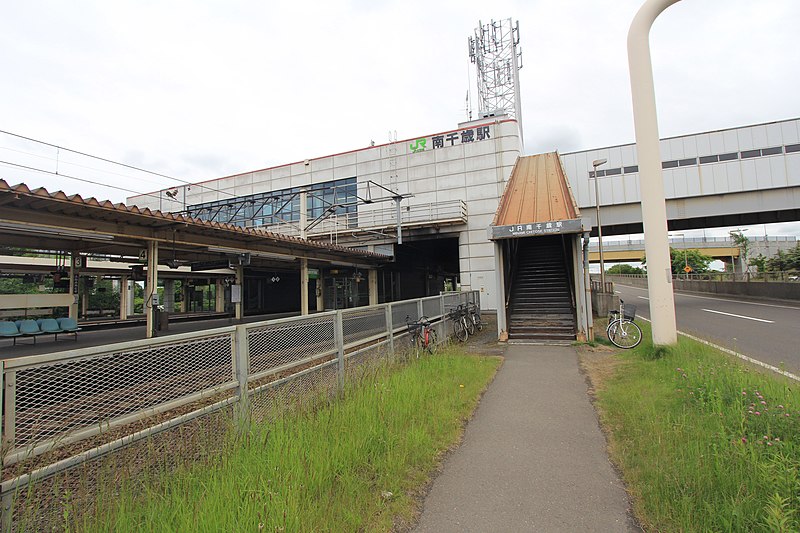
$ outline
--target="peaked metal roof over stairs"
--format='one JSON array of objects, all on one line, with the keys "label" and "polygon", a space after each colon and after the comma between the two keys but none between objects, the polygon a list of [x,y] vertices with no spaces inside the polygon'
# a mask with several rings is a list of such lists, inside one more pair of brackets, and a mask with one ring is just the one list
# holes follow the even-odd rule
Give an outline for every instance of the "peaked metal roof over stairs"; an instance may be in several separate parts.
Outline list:
[{"label": "peaked metal roof over stairs", "polygon": [[[574,233],[582,231],[579,211],[557,152],[551,152],[532,156],[522,156],[518,158],[492,223],[492,238],[497,238],[560,233]],[[501,228],[512,228],[507,235]],[[522,224],[522,230],[516,230]]]}]

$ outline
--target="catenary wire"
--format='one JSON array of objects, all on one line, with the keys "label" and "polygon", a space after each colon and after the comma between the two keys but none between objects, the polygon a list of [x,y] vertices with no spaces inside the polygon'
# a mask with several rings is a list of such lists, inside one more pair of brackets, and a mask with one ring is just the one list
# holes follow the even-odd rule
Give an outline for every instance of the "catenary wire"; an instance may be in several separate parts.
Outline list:
[{"label": "catenary wire", "polygon": [[[58,145],[50,143],[11,132],[0,130],[0,133],[33,142],[41,144],[87,157],[146,173],[179,182],[185,185],[189,185],[209,190],[215,192],[229,195],[235,198],[235,194],[217,189],[212,188],[205,185],[194,183],[184,180],[124,163],[115,161]],[[150,192],[141,195],[153,196]]]}]

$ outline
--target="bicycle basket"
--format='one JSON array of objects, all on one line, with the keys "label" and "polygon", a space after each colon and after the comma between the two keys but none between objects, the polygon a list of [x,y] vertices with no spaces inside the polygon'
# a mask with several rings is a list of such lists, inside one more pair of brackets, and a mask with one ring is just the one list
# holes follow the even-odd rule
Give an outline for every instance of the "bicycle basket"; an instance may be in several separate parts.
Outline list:
[{"label": "bicycle basket", "polygon": [[635,318],[636,310],[636,306],[633,304],[622,304],[623,312],[623,317],[628,320],[632,320]]}]

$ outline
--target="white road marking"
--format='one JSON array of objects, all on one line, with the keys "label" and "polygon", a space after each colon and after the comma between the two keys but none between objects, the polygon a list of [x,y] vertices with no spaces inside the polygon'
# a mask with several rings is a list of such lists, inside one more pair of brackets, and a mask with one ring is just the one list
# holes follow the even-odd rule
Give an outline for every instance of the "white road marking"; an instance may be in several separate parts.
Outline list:
[{"label": "white road marking", "polygon": [[[794,306],[771,304],[757,302],[736,300],[732,299],[708,297],[691,294],[687,294],[683,292],[675,292],[674,295],[689,298],[695,298],[712,300],[726,302],[737,303],[760,306],[787,309],[800,310],[800,307]],[[636,290],[648,291],[648,289],[639,287],[625,285],[620,283],[619,285]]]},{"label": "white road marking", "polygon": [[[690,339],[719,350],[730,355],[732,355],[750,363],[755,364],[796,381],[800,381],[800,376],[791,373],[753,358],[705,340],[678,330],[677,333]],[[639,317],[648,322],[652,322],[650,320],[644,317]]]},{"label": "white road marking", "polygon": [[639,296],[638,297],[638,298],[646,300],[649,300],[649,297]]},{"label": "white road marking", "polygon": [[757,318],[746,316],[735,314],[724,312],[708,309],[701,309],[704,311],[738,318],[745,319],[762,322],[767,323],[774,323],[774,321]]}]

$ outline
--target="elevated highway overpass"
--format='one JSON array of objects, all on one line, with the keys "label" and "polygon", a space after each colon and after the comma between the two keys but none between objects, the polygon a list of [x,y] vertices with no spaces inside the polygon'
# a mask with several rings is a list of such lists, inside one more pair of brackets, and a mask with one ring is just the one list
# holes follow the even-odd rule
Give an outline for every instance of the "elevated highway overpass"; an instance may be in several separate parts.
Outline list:
[{"label": "elevated highway overpass", "polygon": [[[698,238],[670,238],[670,246],[678,250],[689,249],[697,249],[703,254],[727,262],[738,260],[742,250],[728,237],[700,237]],[[628,262],[639,261],[645,254],[644,240],[636,239],[635,240],[603,242],[604,262]],[[795,247],[798,241],[795,236],[778,236],[766,237],[761,236],[757,237],[750,237],[750,247],[749,258],[762,254],[770,258],[779,250],[785,251]],[[589,247],[590,253],[590,262],[599,262],[598,242],[592,242]]]},{"label": "elevated highway overpass", "polygon": [[[662,139],[660,144],[669,230],[683,230],[800,220],[800,118]],[[591,225],[596,236],[595,191],[592,160],[604,158],[609,161],[598,169],[599,202],[604,235],[616,235],[642,233],[640,186],[638,164],[635,144],[622,145],[561,154],[562,163],[587,227]]]}]

